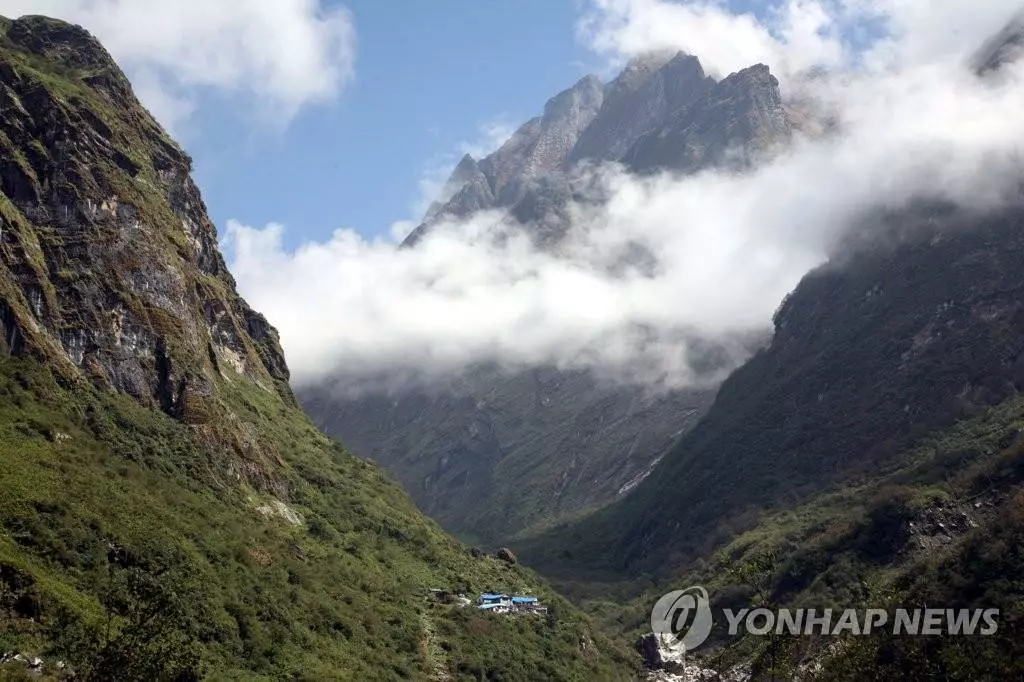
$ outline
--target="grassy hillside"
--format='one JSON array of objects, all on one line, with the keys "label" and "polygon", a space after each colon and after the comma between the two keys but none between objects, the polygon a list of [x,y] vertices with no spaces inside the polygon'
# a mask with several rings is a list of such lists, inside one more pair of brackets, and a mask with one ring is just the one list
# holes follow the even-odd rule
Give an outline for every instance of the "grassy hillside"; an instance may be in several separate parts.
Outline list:
[{"label": "grassy hillside", "polygon": [[425,512],[457,536],[487,545],[500,545],[515,535],[566,520],[621,497],[623,488],[636,484],[682,432],[692,427],[714,399],[714,388],[655,395],[642,389],[603,384],[588,373],[541,368],[509,374],[479,369],[437,393],[408,390],[395,394],[347,399],[327,386],[300,390],[299,397],[316,424],[391,471]]},{"label": "grassy hillside", "polygon": [[833,609],[837,615],[842,609],[999,608],[998,631],[990,637],[894,637],[882,631],[869,637],[728,636],[720,617],[710,640],[690,660],[697,665],[724,672],[742,667],[757,680],[996,680],[1019,679],[1024,673],[1020,648],[1024,635],[1024,562],[1024,401],[1017,396],[923,439],[917,446],[902,453],[906,464],[886,474],[862,478],[786,510],[764,515],[752,528],[735,536],[713,552],[676,565],[676,574],[653,584],[639,577],[602,586],[599,597],[592,582],[565,583],[566,588],[587,596],[584,606],[625,639],[634,639],[647,631],[651,605],[666,591],[696,584],[708,588],[714,609],[770,607]]},{"label": "grassy hillside", "polygon": [[[220,456],[187,427],[124,398],[97,392],[72,392],[58,387],[49,371],[29,360],[0,361],[0,449],[3,453],[0,507],[0,649],[42,655],[47,662],[69,661],[76,670],[120,668],[124,659],[173,646],[175,659],[190,651],[186,668],[204,671],[216,679],[424,679],[437,668],[459,679],[624,679],[630,662],[530,572],[487,557],[475,557],[418,513],[402,490],[374,468],[327,441],[293,407],[242,391],[229,397],[262,444],[276,446],[281,481],[292,493],[287,507],[302,519],[296,524],[276,512],[274,497],[225,477]],[[530,590],[555,607],[551,618],[509,620],[433,603],[426,597],[431,586],[473,593],[485,590]],[[133,598],[143,605],[169,604],[153,637],[139,640],[132,613]],[[154,593],[140,591],[133,581],[142,580]],[[108,641],[106,619],[113,614],[113,629]],[[142,672],[118,679],[148,679]]]},{"label": "grassy hillside", "polygon": [[[84,30],[43,16],[0,21],[0,549],[0,680],[28,674],[9,654],[43,658],[46,677],[86,680],[592,680],[622,680],[634,675],[634,657],[595,632],[586,619],[528,570],[468,551],[421,514],[401,489],[376,468],[320,435],[296,404],[275,329],[240,298],[217,247],[217,234],[190,174],[191,161],[137,101],[127,80],[99,43]],[[467,593],[491,590],[535,592],[553,608],[547,617],[502,619],[428,598],[430,587]]]}]

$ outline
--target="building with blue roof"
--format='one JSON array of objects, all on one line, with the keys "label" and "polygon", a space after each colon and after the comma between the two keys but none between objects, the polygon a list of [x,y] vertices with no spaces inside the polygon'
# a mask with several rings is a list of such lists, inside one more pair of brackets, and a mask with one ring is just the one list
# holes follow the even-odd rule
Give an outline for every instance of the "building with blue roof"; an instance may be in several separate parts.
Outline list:
[{"label": "building with blue roof", "polygon": [[524,595],[514,596],[496,593],[482,593],[478,600],[478,608],[494,613],[547,613],[547,608],[541,605],[537,597]]},{"label": "building with blue roof", "polygon": [[480,595],[480,602],[486,603],[500,601],[504,599],[508,599],[507,595],[496,593],[484,593]]}]

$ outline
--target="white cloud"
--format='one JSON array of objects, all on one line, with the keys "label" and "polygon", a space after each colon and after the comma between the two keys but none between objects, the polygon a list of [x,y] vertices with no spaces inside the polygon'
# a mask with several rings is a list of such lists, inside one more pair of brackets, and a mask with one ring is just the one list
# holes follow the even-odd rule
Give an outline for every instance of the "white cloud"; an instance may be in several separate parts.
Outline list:
[{"label": "white cloud", "polygon": [[771,3],[766,13],[768,21],[761,21],[752,13],[733,14],[723,3],[707,0],[681,3],[662,0],[591,0],[577,27],[579,37],[593,49],[617,61],[653,50],[670,49],[681,50],[699,56],[708,72],[720,77],[757,63],[769,64],[783,78],[815,66],[838,66],[848,57],[840,37],[840,26],[836,14],[828,10],[825,4],[816,0],[793,0]]},{"label": "white cloud", "polygon": [[[678,385],[700,380],[691,367],[691,335],[718,340],[766,327],[777,304],[810,268],[824,261],[846,229],[872,207],[899,207],[921,196],[948,199],[967,207],[992,207],[1019,189],[1024,128],[1024,73],[1017,67],[997,82],[981,82],[963,64],[970,40],[950,37],[928,47],[916,30],[953,34],[960,16],[940,2],[933,17],[906,9],[913,1],[861,0],[861,7],[841,11],[884,13],[885,25],[906,27],[892,32],[884,59],[873,58],[805,84],[807,93],[837,113],[841,129],[830,137],[798,140],[786,153],[746,174],[705,172],[695,176],[637,179],[612,166],[595,171],[608,199],[602,206],[578,205],[573,208],[574,237],[557,255],[537,250],[515,232],[493,238],[503,215],[485,214],[463,223],[441,226],[411,250],[363,240],[353,231],[338,231],[330,241],[285,250],[280,224],[259,229],[231,223],[225,246],[242,293],[277,325],[298,383],[332,372],[354,385],[383,376],[428,380],[485,360],[516,366],[542,363],[594,368],[626,379]],[[726,21],[720,35],[727,47],[738,36],[767,36],[763,48],[821,55],[821,47],[804,38],[823,21],[809,3],[788,4],[781,24],[796,27],[789,38],[778,38],[750,17]],[[614,273],[608,266],[636,242],[645,246],[659,261],[653,270]],[[998,26],[1006,17],[994,3],[986,21],[977,20],[978,43],[984,40],[981,26]],[[910,20],[920,16],[926,24],[916,29]]]},{"label": "white cloud", "polygon": [[1002,28],[1013,15],[1021,10],[1022,6],[1019,0],[935,0],[929,3],[918,0],[846,0],[849,11],[862,17],[872,17],[884,25],[886,36],[865,56],[872,64],[886,66],[961,61],[967,58],[986,40]]},{"label": "white cloud", "polygon": [[751,12],[733,13],[724,0],[589,0],[577,27],[578,36],[587,46],[611,59],[615,63],[653,49],[680,49],[699,56],[707,69],[720,77],[759,62],[768,64],[783,81],[812,67],[842,68],[858,57],[874,68],[905,68],[909,65],[961,60],[1000,28],[1021,8],[1020,0],[764,0],[759,3],[760,17]]},{"label": "white cloud", "polygon": [[177,0],[173,2],[141,2],[137,0],[0,0],[0,14],[16,17],[26,14],[45,14],[83,25],[100,39],[138,85],[144,101],[164,123],[175,123],[191,110],[196,88],[213,88],[254,98],[276,122],[286,122],[305,106],[334,99],[353,75],[355,52],[355,31],[350,13],[342,7],[327,8],[318,0]]}]

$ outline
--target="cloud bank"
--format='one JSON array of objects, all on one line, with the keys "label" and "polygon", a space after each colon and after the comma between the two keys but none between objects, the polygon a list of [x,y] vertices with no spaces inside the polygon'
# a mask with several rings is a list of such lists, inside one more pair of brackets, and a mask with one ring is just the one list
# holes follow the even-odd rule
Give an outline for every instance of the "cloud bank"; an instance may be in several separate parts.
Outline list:
[{"label": "cloud bank", "polygon": [[327,8],[318,0],[177,0],[173,2],[153,2],[134,0],[0,0],[0,14],[13,18],[26,14],[44,14],[82,25],[97,36],[129,74],[142,100],[167,127],[179,124],[195,109],[197,88],[213,88],[227,93],[251,97],[275,122],[286,122],[305,106],[333,99],[354,75],[355,33],[351,14],[342,7]]},{"label": "cloud bank", "polygon": [[[966,66],[966,57],[1005,22],[1013,8],[1005,2],[972,3],[972,14],[961,11],[959,1],[859,0],[842,3],[795,0],[777,5],[764,21],[725,12],[720,4],[597,0],[582,18],[581,32],[618,57],[660,46],[670,32],[678,47],[690,49],[685,30],[661,32],[674,19],[706,21],[720,41],[722,64],[735,57],[726,47],[746,48],[741,62],[787,60],[795,85],[839,122],[835,135],[797,140],[786,152],[746,174],[707,172],[688,177],[635,178],[613,165],[592,171],[607,202],[572,206],[573,235],[557,254],[537,250],[518,232],[502,228],[506,217],[493,213],[438,227],[414,249],[398,249],[393,241],[365,241],[353,230],[338,230],[330,241],[284,250],[280,224],[257,228],[230,223],[223,243],[242,293],[277,325],[297,383],[310,383],[331,374],[355,388],[381,379],[431,382],[482,361],[514,367],[549,364],[570,368],[595,368],[617,379],[678,387],[703,380],[694,367],[693,337],[723,341],[767,327],[777,305],[808,270],[823,262],[849,225],[873,207],[897,208],[919,197],[943,198],[970,207],[990,207],[1018,191],[1024,124],[1024,74],[1016,65],[997,81],[979,81]],[[851,29],[833,33],[855,16],[871,18],[872,37],[851,54]],[[638,244],[657,257],[652,268],[611,267]],[[820,65],[822,56],[834,67],[826,76],[802,81],[797,69]]]}]

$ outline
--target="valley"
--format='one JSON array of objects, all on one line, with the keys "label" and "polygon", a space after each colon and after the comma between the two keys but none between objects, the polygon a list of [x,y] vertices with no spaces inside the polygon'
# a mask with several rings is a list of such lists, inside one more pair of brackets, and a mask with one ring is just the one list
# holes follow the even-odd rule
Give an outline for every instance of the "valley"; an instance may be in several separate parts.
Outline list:
[{"label": "valley", "polygon": [[[988,9],[966,48],[938,53],[889,26],[884,48],[823,69],[794,59],[796,41],[750,32],[754,14],[728,19],[749,44],[777,46],[772,65],[714,48],[699,56],[614,23],[615,67],[580,78],[489,148],[463,153],[423,214],[390,241],[337,230],[329,241],[284,245],[280,228],[217,227],[196,179],[223,180],[191,157],[140,99],[147,80],[121,66],[92,32],[69,21],[34,15],[0,20],[0,680],[168,680],[662,681],[1012,680],[1024,678],[1024,206],[1017,105],[1024,100],[1023,22]],[[366,277],[353,296],[328,296],[346,265]],[[828,614],[820,627],[785,626],[780,613]],[[688,4],[656,2],[664,22]]]}]

